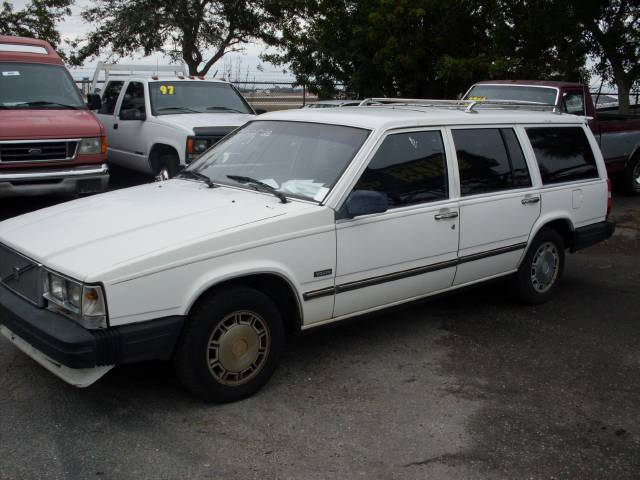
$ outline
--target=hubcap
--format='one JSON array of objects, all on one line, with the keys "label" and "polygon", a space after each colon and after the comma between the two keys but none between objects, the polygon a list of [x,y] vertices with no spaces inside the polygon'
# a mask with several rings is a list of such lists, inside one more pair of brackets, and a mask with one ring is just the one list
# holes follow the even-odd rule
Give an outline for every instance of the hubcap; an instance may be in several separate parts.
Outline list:
[{"label": "hubcap", "polygon": [[640,192],[640,160],[638,160],[633,170],[632,178],[633,182],[633,187],[636,192]]},{"label": "hubcap", "polygon": [[552,287],[556,280],[558,273],[560,256],[557,248],[552,242],[544,242],[537,250],[533,258],[531,269],[531,278],[532,284],[535,290],[540,293],[544,293]]},{"label": "hubcap", "polygon": [[170,177],[168,169],[166,167],[162,167],[158,173],[155,178],[156,181],[161,181],[168,180]]},{"label": "hubcap", "polygon": [[270,344],[270,336],[264,320],[257,313],[249,311],[237,311],[228,315],[216,326],[209,339],[207,353],[207,361],[210,372],[218,382],[227,385],[237,386],[245,383],[255,376],[263,367],[269,352]]}]

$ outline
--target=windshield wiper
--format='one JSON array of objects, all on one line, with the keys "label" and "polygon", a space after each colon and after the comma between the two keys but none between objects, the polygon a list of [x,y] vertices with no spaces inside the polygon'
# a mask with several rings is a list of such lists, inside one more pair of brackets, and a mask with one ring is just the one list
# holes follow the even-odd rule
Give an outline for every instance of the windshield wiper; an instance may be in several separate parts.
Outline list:
[{"label": "windshield wiper", "polygon": [[157,111],[157,112],[169,110],[181,110],[193,113],[203,113],[203,112],[187,107],[162,107],[155,110]]},{"label": "windshield wiper", "polygon": [[258,189],[266,192],[271,193],[280,199],[281,203],[287,203],[287,197],[281,192],[277,190],[273,187],[259,180],[250,177],[237,175],[226,175],[226,177],[237,182],[244,184],[250,184],[254,185]]},{"label": "windshield wiper", "polygon": [[221,110],[228,111],[236,113],[246,113],[236,109],[224,106],[210,106],[205,108],[207,109],[205,110]]},{"label": "windshield wiper", "polygon": [[63,104],[55,102],[45,101],[32,101],[28,102],[23,102],[18,105],[25,105],[29,107],[50,106],[60,107],[68,109],[78,110],[80,107],[72,105]]},{"label": "windshield wiper", "polygon": [[178,174],[178,177],[190,177],[201,181],[205,183],[209,188],[213,188],[216,186],[210,178],[206,175],[196,171],[192,170],[184,170]]}]

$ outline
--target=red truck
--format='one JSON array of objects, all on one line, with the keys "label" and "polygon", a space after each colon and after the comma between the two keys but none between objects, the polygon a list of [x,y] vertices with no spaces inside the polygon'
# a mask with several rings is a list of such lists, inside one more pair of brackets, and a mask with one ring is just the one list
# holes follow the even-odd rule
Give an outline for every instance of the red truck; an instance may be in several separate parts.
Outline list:
[{"label": "red truck", "polygon": [[485,100],[529,102],[537,104],[548,104],[556,106],[561,112],[589,117],[589,125],[598,141],[607,166],[609,177],[627,192],[636,195],[640,195],[640,115],[623,115],[613,109],[596,110],[589,90],[583,84],[564,82],[513,80],[504,80],[500,81],[485,81],[474,84],[467,92],[463,99],[481,101]]},{"label": "red truck", "polygon": [[106,162],[106,139],[103,126],[88,108],[61,58],[47,42],[29,38],[6,36],[0,36],[0,197],[47,194],[87,194],[100,192],[106,189],[109,177]]}]

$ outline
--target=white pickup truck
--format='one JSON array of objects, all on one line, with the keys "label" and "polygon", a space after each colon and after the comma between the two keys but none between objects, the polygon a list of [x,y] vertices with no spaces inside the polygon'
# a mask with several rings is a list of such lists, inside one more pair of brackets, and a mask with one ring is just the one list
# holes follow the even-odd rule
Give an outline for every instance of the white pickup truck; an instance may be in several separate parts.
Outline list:
[{"label": "white pickup truck", "polygon": [[501,277],[507,277],[524,302],[534,304],[550,300],[559,289],[567,252],[582,249],[611,236],[609,181],[599,147],[584,117],[487,104],[394,100],[394,104],[332,109],[304,109],[274,112],[256,118],[213,147],[176,178],[69,202],[0,222],[0,332],[46,368],[73,385],[89,386],[116,365],[155,359],[172,360],[184,386],[207,400],[228,401],[246,397],[262,386],[275,371],[287,334]]},{"label": "white pickup truck", "polygon": [[96,108],[95,112],[105,128],[108,142],[107,162],[166,179],[171,177],[226,135],[254,117],[256,113],[234,86],[228,82],[183,75],[183,66],[112,65],[100,63],[95,72],[91,89],[97,93],[97,85],[101,72],[106,76],[104,86],[99,93],[90,94],[88,103]]}]

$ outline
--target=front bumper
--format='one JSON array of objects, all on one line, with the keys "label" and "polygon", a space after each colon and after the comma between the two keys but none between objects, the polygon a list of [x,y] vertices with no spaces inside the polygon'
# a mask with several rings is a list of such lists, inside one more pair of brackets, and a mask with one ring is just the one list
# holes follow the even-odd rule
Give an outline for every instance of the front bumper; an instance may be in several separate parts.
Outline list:
[{"label": "front bumper", "polygon": [[30,196],[48,194],[84,194],[104,192],[107,188],[109,180],[109,172],[106,164],[99,165],[86,165],[61,169],[30,169],[6,171],[0,169],[0,197],[21,196]]},{"label": "front bumper", "polygon": [[[150,321],[98,330],[88,330],[69,318],[34,305],[18,296],[3,286],[0,286],[0,323],[12,334],[54,362],[71,369],[87,369],[153,360],[169,360],[181,331],[184,320],[182,316],[166,317]],[[36,356],[22,348],[21,349],[37,360]]]}]

